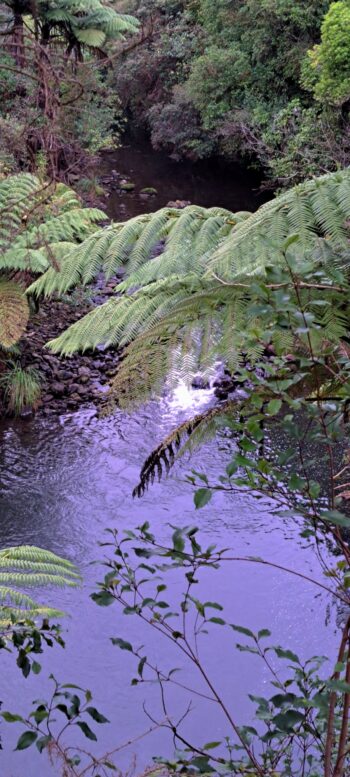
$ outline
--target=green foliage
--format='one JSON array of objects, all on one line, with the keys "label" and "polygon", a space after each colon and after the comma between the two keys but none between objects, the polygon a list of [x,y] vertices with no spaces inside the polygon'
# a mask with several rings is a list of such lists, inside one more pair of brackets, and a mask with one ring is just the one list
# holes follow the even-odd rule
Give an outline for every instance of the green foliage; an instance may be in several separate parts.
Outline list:
[{"label": "green foliage", "polygon": [[[109,530],[110,555],[105,563],[106,574],[92,598],[99,605],[104,605],[103,596],[119,605],[124,615],[140,619],[156,630],[157,640],[161,639],[177,653],[177,667],[162,666],[144,646],[138,647],[122,636],[112,636],[111,643],[119,649],[135,656],[135,670],[131,686],[158,684],[162,724],[167,726],[177,749],[172,759],[157,758],[171,772],[195,770],[205,774],[221,772],[235,775],[299,777],[301,770],[309,777],[320,777],[326,757],[332,769],[341,757],[347,770],[349,755],[341,731],[347,715],[349,658],[347,654],[348,620],[344,627],[336,667],[327,666],[328,658],[319,654],[304,661],[293,650],[271,642],[272,635],[268,627],[255,631],[246,624],[232,623],[233,613],[211,597],[207,601],[204,580],[223,566],[238,564],[279,566],[264,559],[247,556],[238,557],[233,550],[202,545],[197,526],[171,527],[172,535],[167,541],[154,534],[148,522],[136,529],[123,532]],[[222,684],[202,661],[201,645],[209,641],[214,651],[219,638],[218,629],[225,630],[226,638],[220,643],[232,654],[232,646],[264,663],[264,677],[270,677],[271,690],[267,687],[263,696],[248,694],[255,710],[248,725],[239,725],[239,713],[234,694],[228,699],[222,691]],[[196,707],[210,700],[215,730],[223,732],[217,741],[206,742],[186,735],[182,727],[184,716],[179,720],[172,714],[169,690],[173,685],[177,698],[182,694],[186,710],[186,698],[196,699]],[[194,497],[199,507],[206,505],[208,489],[201,488]],[[222,478],[215,488],[227,491],[227,478]],[[295,570],[280,567],[285,575],[300,575]],[[181,671],[185,666],[190,681],[183,683]],[[172,586],[175,570],[177,570],[176,587]],[[201,681],[200,690],[196,685],[196,676]],[[152,712],[152,721],[157,721],[156,713]],[[208,481],[207,475],[200,475],[201,479]],[[327,744],[332,736],[331,751]],[[320,584],[308,577],[310,583]],[[177,581],[181,574],[182,586]],[[319,536],[318,548],[322,547]]]},{"label": "green foliage", "polygon": [[92,698],[91,692],[71,683],[58,683],[54,677],[50,675],[54,688],[49,701],[33,701],[33,711],[26,717],[7,711],[1,713],[2,721],[13,724],[20,724],[25,727],[17,742],[16,751],[26,750],[34,744],[40,754],[48,752],[52,764],[53,757],[57,758],[67,774],[71,773],[74,768],[74,775],[95,775],[98,768],[103,775],[115,773],[117,769],[112,759],[112,752],[100,759],[88,753],[84,748],[77,745],[66,746],[60,741],[62,734],[68,730],[73,731],[80,730],[84,737],[91,741],[97,741],[96,733],[91,727],[91,723],[99,725],[109,723],[108,719],[91,704]]},{"label": "green foliage", "polygon": [[29,587],[37,588],[50,586],[67,587],[76,587],[81,579],[74,564],[46,550],[32,546],[19,546],[6,548],[0,551],[0,606],[1,628],[6,632],[13,616],[16,623],[40,617],[44,618],[61,617],[63,613],[55,609],[38,603],[24,591]]},{"label": "green foliage", "polygon": [[39,377],[35,370],[30,368],[22,369],[19,364],[14,363],[8,367],[5,373],[0,379],[0,385],[3,392],[6,409],[12,415],[19,415],[25,407],[35,408],[40,398],[41,390]]},{"label": "green foliage", "polygon": [[350,3],[346,0],[331,3],[329,10],[324,19],[321,30],[321,43],[308,52],[308,59],[304,67],[304,82],[305,86],[312,89],[316,98],[321,101],[326,100],[329,104],[342,105],[350,100],[350,46],[349,42],[350,32]]},{"label": "green foliage", "polygon": [[[291,262],[300,281],[313,285],[319,273],[325,273],[324,288],[332,289],[341,262],[348,263],[347,223],[350,211],[350,177],[347,169],[298,186],[261,207],[255,214],[231,213],[222,209],[207,209],[191,206],[181,211],[164,209],[152,215],[136,217],[125,224],[117,224],[96,233],[67,257],[59,274],[52,267],[30,287],[29,293],[42,294],[62,293],[81,280],[87,284],[102,268],[107,276],[114,275],[125,262],[129,277],[117,287],[121,293],[77,322],[50,345],[54,351],[68,353],[102,344],[128,346],[113,385],[113,390],[120,402],[146,398],[152,390],[159,393],[169,373],[175,382],[180,376],[189,381],[198,369],[206,371],[220,357],[233,370],[240,364],[243,351],[252,364],[260,359],[264,349],[274,335],[270,326],[264,334],[261,322],[264,309],[259,301],[261,287],[273,274],[270,282],[287,286],[291,283],[288,267]],[[328,319],[326,335],[334,342],[342,336],[347,319],[342,323],[340,310],[338,319]],[[276,331],[276,347],[286,352],[294,347],[290,327]],[[147,261],[159,239],[164,241],[164,250],[159,256]],[[341,310],[341,296],[336,304]],[[318,322],[323,312],[320,307]]]},{"label": "green foliage", "polygon": [[9,348],[18,341],[25,330],[29,316],[29,309],[27,301],[19,285],[13,282],[6,280],[0,280],[0,345],[4,348]]},{"label": "green foliage", "polygon": [[217,46],[212,46],[206,50],[205,54],[195,60],[186,86],[186,90],[194,105],[201,115],[203,126],[205,130],[215,129],[220,121],[224,119],[227,113],[239,103],[251,77],[251,65],[248,57],[236,41],[230,47],[224,48]]},{"label": "green foliage", "polygon": [[42,0],[34,4],[29,0],[22,3],[18,6],[17,0],[9,0],[6,4],[14,14],[22,18],[22,24],[25,16],[33,18],[38,26],[45,44],[49,43],[50,38],[59,35],[67,42],[69,54],[73,49],[79,49],[80,45],[95,48],[102,47],[107,40],[123,37],[126,33],[138,31],[138,24],[136,19],[126,14],[119,14],[108,4],[100,0],[89,0],[83,4],[78,0],[58,0],[54,2]]},{"label": "green foliage", "polygon": [[[106,216],[100,210],[92,208],[83,208],[76,194],[62,183],[56,186],[43,183],[35,176],[28,174],[13,175],[0,180],[0,345],[4,348],[8,348],[18,341],[26,328],[29,315],[28,301],[24,293],[25,272],[37,274],[44,272],[49,265],[56,265],[60,258],[70,252],[75,243],[81,241],[95,229],[96,222],[100,221]],[[17,409],[27,394],[36,397],[38,391],[34,378],[20,370],[15,371],[8,378],[7,389],[11,406]],[[14,271],[22,271],[19,282],[11,280]]]},{"label": "green foliage", "polygon": [[[127,53],[112,81],[120,92],[123,103],[132,114],[134,122],[149,127],[154,146],[164,148],[178,158],[182,155],[194,158],[219,154],[259,165],[273,181],[282,186],[302,180],[308,175],[334,170],[348,162],[348,141],[347,122],[340,112],[330,112],[310,95],[310,85],[306,83],[304,61],[308,50],[320,40],[322,22],[330,6],[329,0],[243,0],[227,1],[194,0],[180,4],[176,16],[165,6],[160,13],[143,3],[131,2],[122,5],[139,15],[146,27],[149,22],[153,34],[140,46]],[[300,105],[299,114],[293,122],[293,106],[296,100]],[[343,36],[346,41],[346,30],[343,24]]]}]

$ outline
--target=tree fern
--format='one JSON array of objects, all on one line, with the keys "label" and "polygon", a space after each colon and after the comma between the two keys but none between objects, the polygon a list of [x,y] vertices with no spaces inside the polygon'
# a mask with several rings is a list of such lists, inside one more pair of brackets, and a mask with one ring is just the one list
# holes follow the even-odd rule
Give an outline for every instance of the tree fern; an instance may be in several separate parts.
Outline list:
[{"label": "tree fern", "polygon": [[105,214],[96,208],[83,208],[75,193],[64,185],[44,185],[34,176],[27,173],[8,177],[0,182],[0,346],[7,348],[19,339],[26,327],[29,311],[27,299],[21,286],[12,282],[9,278],[13,271],[29,271],[36,274],[42,274],[52,264],[58,269],[63,257],[70,253],[73,246],[87,238],[95,229],[95,223],[105,219]]},{"label": "tree fern", "polygon": [[[306,259],[317,272],[327,271],[326,285],[331,289],[340,267],[345,268],[349,264],[348,227],[350,216],[350,173],[348,169],[300,185],[264,205],[254,214],[241,213],[235,214],[223,209],[191,206],[181,211],[166,208],[154,214],[137,217],[124,224],[115,224],[96,232],[66,257],[59,272],[52,266],[28,291],[48,294],[65,291],[78,282],[89,282],[102,268],[109,277],[122,265],[126,266],[127,278],[115,288],[119,294],[75,324],[49,345],[54,351],[67,354],[101,345],[126,346],[123,360],[112,385],[112,392],[122,400],[135,401],[153,390],[158,392],[169,374],[187,374],[187,380],[204,365],[209,368],[219,357],[233,369],[239,364],[243,350],[252,363],[259,360],[266,344],[266,332],[260,318],[261,290],[254,288],[255,279],[262,284],[271,267],[284,268],[287,254],[301,269]],[[317,308],[318,300],[312,305],[312,293],[308,291],[306,301],[319,322],[319,335],[335,343],[344,327],[342,316],[328,317]],[[274,336],[276,349],[302,347],[302,338],[276,329]]]},{"label": "tree fern", "polygon": [[34,619],[40,616],[45,618],[62,616],[64,613],[54,608],[40,604],[24,591],[29,588],[39,588],[52,586],[65,587],[76,587],[80,581],[80,576],[74,564],[49,551],[33,546],[19,546],[17,547],[10,547],[0,550],[0,628],[8,625],[11,613],[15,616],[17,621],[28,619]]},{"label": "tree fern", "polygon": [[29,313],[29,309],[27,300],[19,285],[10,281],[4,280],[0,280],[0,345],[5,348],[8,348],[18,341],[25,330],[28,321]]}]

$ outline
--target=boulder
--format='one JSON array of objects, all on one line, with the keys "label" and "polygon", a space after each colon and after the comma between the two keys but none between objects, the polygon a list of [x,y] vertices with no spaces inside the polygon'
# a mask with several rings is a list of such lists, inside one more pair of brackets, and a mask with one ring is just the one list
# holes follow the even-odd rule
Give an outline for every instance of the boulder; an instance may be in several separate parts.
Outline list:
[{"label": "boulder", "polygon": [[209,389],[210,385],[208,380],[202,376],[200,375],[196,375],[198,376],[194,376],[194,377],[191,384],[192,388],[197,389]]}]

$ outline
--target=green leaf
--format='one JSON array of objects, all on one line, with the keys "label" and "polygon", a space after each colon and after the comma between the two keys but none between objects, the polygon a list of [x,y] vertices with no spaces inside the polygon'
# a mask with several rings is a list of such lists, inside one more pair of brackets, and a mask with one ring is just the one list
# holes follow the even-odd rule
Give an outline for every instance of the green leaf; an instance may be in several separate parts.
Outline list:
[{"label": "green leaf", "polygon": [[111,638],[111,640],[112,644],[117,646],[122,650],[126,650],[132,652],[133,652],[133,648],[131,644],[131,643],[128,642],[121,638]]},{"label": "green leaf", "polygon": [[212,497],[212,491],[209,489],[205,488],[201,488],[196,491],[194,497],[194,502],[196,509],[198,509],[202,508],[208,504]]},{"label": "green leaf", "polygon": [[46,735],[37,740],[36,745],[36,746],[40,753],[47,747],[50,742],[51,742],[52,738],[50,735]]},{"label": "green leaf", "polygon": [[174,550],[182,554],[185,548],[185,543],[182,532],[180,529],[176,529],[174,532],[172,537]]},{"label": "green leaf", "polygon": [[91,599],[97,604],[100,606],[110,606],[115,600],[114,596],[107,591],[102,591],[100,592],[91,594]]},{"label": "green leaf", "polygon": [[205,750],[209,750],[214,749],[221,745],[221,741],[213,741],[205,744],[202,749]]},{"label": "green leaf", "polygon": [[138,673],[141,678],[143,677],[143,670],[148,657],[145,656],[140,659],[138,666]]},{"label": "green leaf", "polygon": [[99,712],[96,708],[92,707],[87,707],[86,711],[97,723],[102,724],[110,722],[104,715]]},{"label": "green leaf", "polygon": [[277,414],[280,410],[282,406],[282,401],[279,399],[273,399],[268,403],[267,407],[267,411],[269,415],[273,416]]},{"label": "green leaf", "polygon": [[255,639],[255,636],[253,632],[247,628],[238,625],[232,624],[230,624],[231,628],[235,631],[239,633],[243,634],[254,639]]},{"label": "green leaf", "polygon": [[41,671],[42,667],[41,666],[38,662],[34,661],[32,663],[32,670],[35,675],[38,675]]},{"label": "green leaf", "polygon": [[82,731],[84,733],[85,737],[93,741],[97,741],[97,738],[95,734],[90,728],[86,722],[82,721],[78,721],[75,725],[79,726],[79,727]]},{"label": "green leaf", "polygon": [[19,715],[10,713],[11,712],[5,711],[1,713],[0,712],[1,717],[7,722],[9,723],[16,722],[25,722],[23,718]]},{"label": "green leaf", "polygon": [[284,732],[291,732],[296,724],[301,722],[305,716],[301,713],[295,710],[289,710],[284,713],[280,713],[272,719],[277,728]]},{"label": "green leaf", "polygon": [[336,510],[331,510],[329,511],[325,511],[320,514],[321,519],[339,526],[350,527],[350,518],[342,513]]},{"label": "green leaf", "polygon": [[289,650],[285,650],[279,647],[275,647],[277,648],[274,648],[276,655],[280,658],[284,658],[293,662],[296,663],[300,664],[300,660],[297,655],[293,652]]},{"label": "green leaf", "polygon": [[266,638],[271,636],[271,632],[267,629],[263,629],[258,632],[258,639]]},{"label": "green leaf", "polygon": [[31,731],[27,731],[22,734],[18,740],[15,750],[23,750],[28,748],[35,742],[38,737],[38,733]]}]

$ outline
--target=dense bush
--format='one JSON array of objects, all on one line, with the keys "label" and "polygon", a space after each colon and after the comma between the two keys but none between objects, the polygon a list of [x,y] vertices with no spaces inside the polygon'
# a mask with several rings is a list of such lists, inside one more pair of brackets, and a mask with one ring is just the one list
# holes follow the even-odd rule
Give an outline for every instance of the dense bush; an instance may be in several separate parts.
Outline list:
[{"label": "dense bush", "polygon": [[133,121],[148,128],[154,145],[183,156],[198,158],[219,153],[227,158],[239,157],[263,167],[276,186],[301,180],[306,176],[332,170],[349,162],[349,133],[346,107],[350,86],[348,29],[350,5],[346,0],[334,3],[312,0],[220,0],[214,4],[209,0],[186,0],[181,3],[160,2],[156,4],[124,0],[122,7],[138,14],[147,30],[143,43],[125,55],[120,67],[114,71],[112,81]]}]

